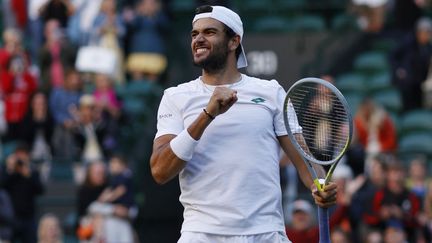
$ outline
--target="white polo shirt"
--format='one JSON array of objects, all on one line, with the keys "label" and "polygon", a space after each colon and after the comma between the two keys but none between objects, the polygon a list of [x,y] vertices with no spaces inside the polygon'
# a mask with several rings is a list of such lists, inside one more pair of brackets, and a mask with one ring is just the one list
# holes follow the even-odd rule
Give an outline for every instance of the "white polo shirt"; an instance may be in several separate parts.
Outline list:
[{"label": "white polo shirt", "polygon": [[[285,231],[282,209],[279,170],[279,155],[280,147],[277,137],[287,134],[282,115],[283,104],[286,93],[276,80],[267,81],[243,75],[239,82],[227,86],[237,91],[238,101],[226,112],[216,117],[206,129],[199,142],[191,159],[179,175],[181,192],[180,201],[184,207],[184,221],[182,227],[182,231],[200,232],[227,235],[247,235],[278,231]],[[158,112],[157,137],[167,134],[178,134],[185,129],[194,121],[207,105],[215,87],[206,85],[199,79],[165,90]],[[294,132],[301,132],[301,127],[297,125]]]}]

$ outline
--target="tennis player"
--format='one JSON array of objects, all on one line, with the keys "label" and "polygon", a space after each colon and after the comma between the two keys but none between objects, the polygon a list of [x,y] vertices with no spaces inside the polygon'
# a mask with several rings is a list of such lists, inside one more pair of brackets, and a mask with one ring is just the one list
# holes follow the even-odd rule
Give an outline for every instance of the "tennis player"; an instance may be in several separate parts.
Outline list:
[{"label": "tennis player", "polygon": [[[239,69],[247,66],[246,56],[241,44],[243,35],[243,25],[239,16],[230,9],[219,6],[203,6],[198,8],[192,22],[191,47],[194,64],[202,68],[202,75],[196,79],[165,90],[158,112],[157,133],[155,137],[151,163],[152,174],[157,183],[164,184],[179,174],[181,193],[180,200],[184,207],[184,218],[179,243],[193,243],[226,242],[233,243],[250,242],[263,243],[290,242],[286,236],[282,211],[279,170],[280,146],[288,154],[295,165],[304,184],[311,189],[313,197],[317,205],[327,207],[334,205],[336,198],[336,185],[331,182],[323,193],[317,190],[305,165],[289,140],[283,118],[283,104],[286,93],[276,80],[263,80],[240,73]],[[301,128],[294,119],[292,123],[296,133],[301,134]]]}]

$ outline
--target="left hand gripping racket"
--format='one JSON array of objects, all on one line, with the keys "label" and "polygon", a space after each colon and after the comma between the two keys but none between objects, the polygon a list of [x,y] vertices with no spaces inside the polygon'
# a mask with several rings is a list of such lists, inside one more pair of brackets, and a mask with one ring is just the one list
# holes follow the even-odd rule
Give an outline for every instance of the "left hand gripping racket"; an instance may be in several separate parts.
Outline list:
[{"label": "left hand gripping racket", "polygon": [[[330,181],[337,164],[346,151],[351,141],[353,130],[352,117],[346,100],[340,91],[333,85],[329,82],[318,78],[304,78],[294,83],[288,91],[284,103],[284,119],[287,130],[288,136],[296,149],[303,158],[316,186],[319,190],[323,190],[326,184]],[[320,243],[330,243],[329,219],[328,209],[324,208],[318,207],[318,218],[319,225]],[[321,165],[328,169],[325,178],[319,178],[316,171],[313,167],[313,163]],[[301,130],[297,129],[300,124]]]}]

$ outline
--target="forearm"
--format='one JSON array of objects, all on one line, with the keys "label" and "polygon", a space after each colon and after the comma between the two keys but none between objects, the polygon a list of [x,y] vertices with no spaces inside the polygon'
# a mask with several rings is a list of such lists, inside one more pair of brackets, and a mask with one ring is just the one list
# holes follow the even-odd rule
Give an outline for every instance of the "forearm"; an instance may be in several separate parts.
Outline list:
[{"label": "forearm", "polygon": [[[159,184],[163,184],[169,181],[175,177],[185,167],[187,162],[179,157],[173,150],[171,146],[171,141],[177,137],[173,135],[165,135],[156,139],[154,144],[153,151],[150,162],[152,174],[154,178]],[[197,141],[200,139],[206,128],[210,123],[213,120],[203,112],[201,112],[197,119],[187,128],[187,132],[191,138]]]}]

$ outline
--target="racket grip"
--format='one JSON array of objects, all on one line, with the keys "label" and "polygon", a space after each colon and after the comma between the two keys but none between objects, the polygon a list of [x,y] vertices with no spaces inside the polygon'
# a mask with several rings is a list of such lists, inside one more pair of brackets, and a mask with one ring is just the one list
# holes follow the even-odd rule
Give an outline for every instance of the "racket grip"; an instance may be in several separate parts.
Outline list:
[{"label": "racket grip", "polygon": [[319,243],[331,243],[330,238],[329,219],[329,215],[328,208],[326,208],[318,207],[318,211],[319,227]]}]

